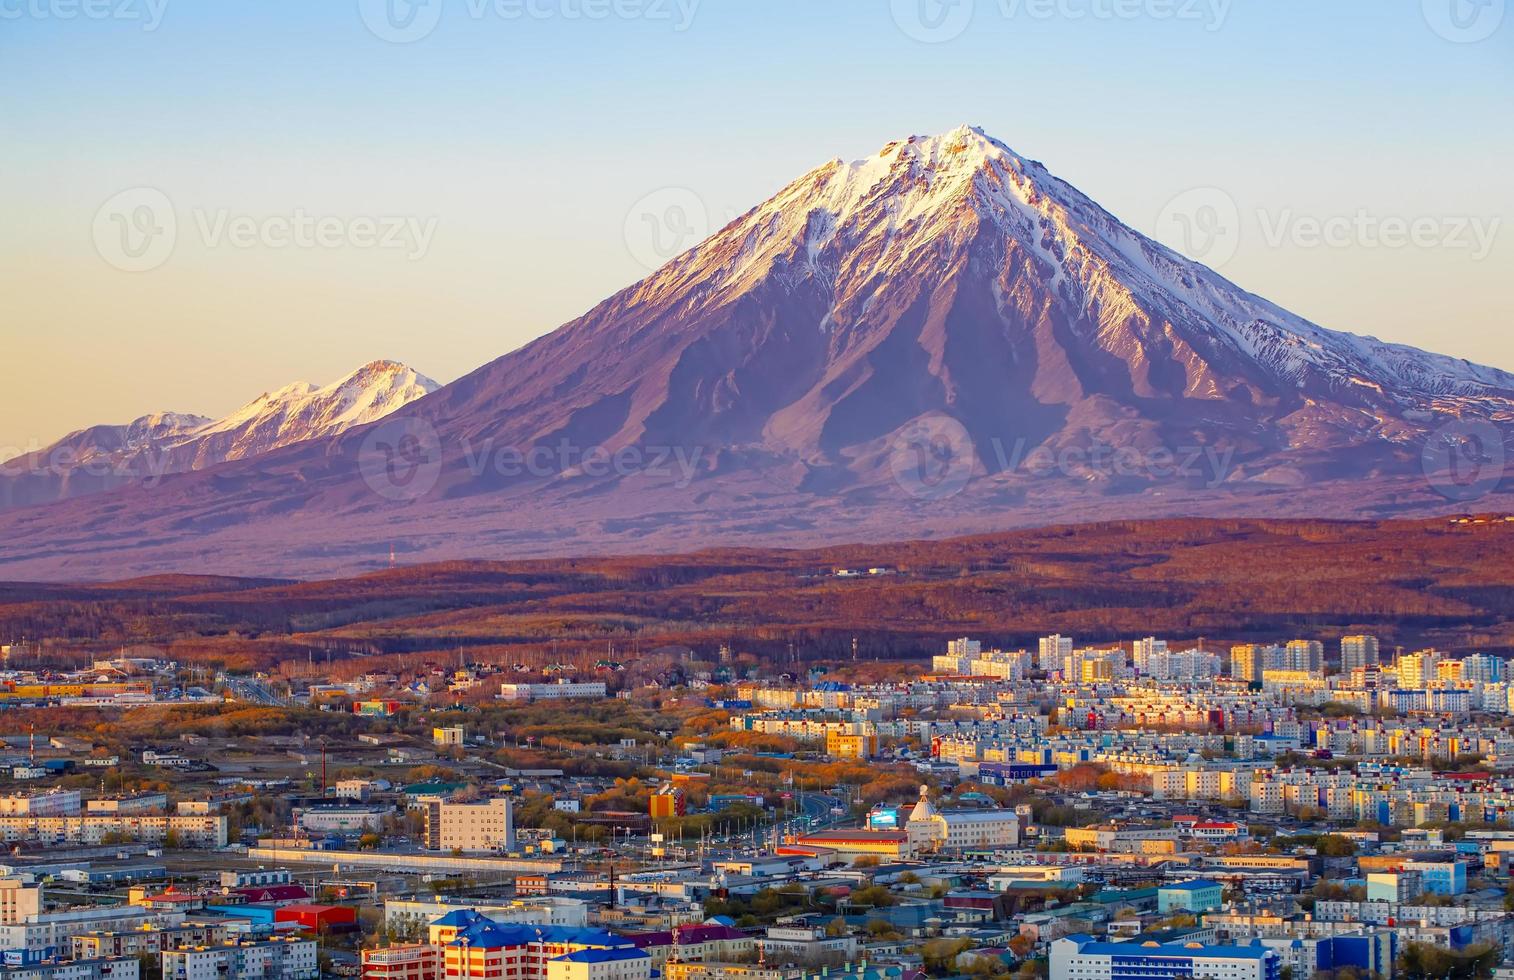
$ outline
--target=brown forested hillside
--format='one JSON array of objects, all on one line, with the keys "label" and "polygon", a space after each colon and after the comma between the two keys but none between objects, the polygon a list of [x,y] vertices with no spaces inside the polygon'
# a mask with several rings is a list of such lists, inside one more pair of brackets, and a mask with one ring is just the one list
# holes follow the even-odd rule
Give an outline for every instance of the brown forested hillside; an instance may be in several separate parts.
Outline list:
[{"label": "brown forested hillside", "polygon": [[[621,660],[672,643],[712,652],[721,642],[755,653],[825,658],[849,656],[854,635],[865,658],[925,656],[951,636],[970,635],[1001,645],[1025,645],[1049,630],[1070,633],[1083,643],[1155,634],[1179,641],[1206,637],[1214,648],[1238,639],[1306,635],[1330,639],[1353,630],[1371,631],[1393,645],[1514,652],[1514,522],[1485,523],[1192,520],[1081,525],[945,540],[807,550],[724,550],[685,555],[423,565],[346,579],[303,583],[170,577],[83,586],[0,584],[0,641],[47,638],[59,658],[144,643],[164,648],[179,659],[260,667],[331,650],[336,668],[350,652],[394,658],[466,648],[476,660],[601,655],[612,647]],[[894,574],[841,580],[834,569],[887,566]]]}]

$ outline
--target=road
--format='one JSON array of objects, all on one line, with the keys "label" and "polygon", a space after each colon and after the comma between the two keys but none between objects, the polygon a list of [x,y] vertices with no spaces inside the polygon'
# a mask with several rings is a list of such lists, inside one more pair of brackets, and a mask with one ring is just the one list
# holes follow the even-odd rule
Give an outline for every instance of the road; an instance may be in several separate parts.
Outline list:
[{"label": "road", "polygon": [[288,702],[280,698],[263,682],[256,679],[227,676],[226,680],[227,686],[238,700],[263,706],[278,707],[287,706]]}]

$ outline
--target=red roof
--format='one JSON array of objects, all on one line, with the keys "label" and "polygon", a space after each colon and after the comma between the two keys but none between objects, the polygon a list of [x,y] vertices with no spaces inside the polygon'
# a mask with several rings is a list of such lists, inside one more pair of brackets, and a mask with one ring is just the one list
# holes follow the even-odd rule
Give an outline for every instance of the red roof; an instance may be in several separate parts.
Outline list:
[{"label": "red roof", "polygon": [[842,831],[819,832],[806,835],[799,842],[809,844],[844,843],[905,843],[909,837],[904,831],[882,831],[840,830]]},{"label": "red roof", "polygon": [[244,896],[250,902],[262,902],[279,901],[286,902],[307,900],[311,897],[309,893],[304,887],[293,884],[278,885],[232,889],[232,893]]},{"label": "red roof", "polygon": [[679,925],[672,930],[677,943],[681,945],[689,945],[718,940],[737,940],[747,938],[747,934],[730,926],[718,925]]}]

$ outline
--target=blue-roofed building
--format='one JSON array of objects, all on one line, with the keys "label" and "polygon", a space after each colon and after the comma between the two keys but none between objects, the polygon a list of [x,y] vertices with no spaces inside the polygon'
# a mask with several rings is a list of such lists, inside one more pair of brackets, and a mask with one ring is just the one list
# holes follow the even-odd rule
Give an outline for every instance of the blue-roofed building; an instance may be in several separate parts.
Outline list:
[{"label": "blue-roofed building", "polygon": [[[431,941],[443,949],[443,977],[447,980],[500,977],[512,980],[614,980],[651,980],[651,957],[626,937],[595,928],[499,923],[469,908],[451,911],[431,926]],[[601,953],[568,961],[553,974],[550,964],[565,956],[575,956],[582,953]]]},{"label": "blue-roofed building", "polygon": [[650,955],[642,950],[632,949],[587,949],[555,957],[547,962],[547,980],[649,980],[652,970]]},{"label": "blue-roofed building", "polygon": [[1177,911],[1184,911],[1196,913],[1219,909],[1223,904],[1224,886],[1219,882],[1207,879],[1195,879],[1158,887],[1157,912],[1164,914]]},{"label": "blue-roofed building", "polygon": [[1176,944],[1098,942],[1088,935],[1079,934],[1052,941],[1049,953],[1049,980],[1190,980],[1195,977],[1204,977],[1208,980],[1281,980],[1281,958],[1277,952],[1263,946],[1223,946],[1194,943]]}]

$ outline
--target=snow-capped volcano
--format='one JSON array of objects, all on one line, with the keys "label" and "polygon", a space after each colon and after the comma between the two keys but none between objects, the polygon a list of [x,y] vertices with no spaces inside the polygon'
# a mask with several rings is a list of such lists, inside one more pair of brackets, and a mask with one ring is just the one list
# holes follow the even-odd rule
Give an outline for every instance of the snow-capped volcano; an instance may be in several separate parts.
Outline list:
[{"label": "snow-capped volcano", "polygon": [[378,360],[323,388],[302,381],[259,397],[221,420],[177,413],[150,414],[125,425],[102,425],[80,430],[39,451],[0,464],[0,506],[24,505],[89,494],[126,484],[260,455],[285,446],[337,435],[355,426],[380,419],[441,386],[398,362]]},{"label": "snow-capped volcano", "polygon": [[[139,570],[335,571],[386,552],[398,538],[411,558],[683,549],[717,542],[809,543],[838,537],[889,539],[1065,520],[1183,514],[1378,516],[1442,511],[1458,506],[1426,478],[1423,455],[1432,435],[1451,422],[1504,426],[1514,414],[1514,374],[1310,324],[1129,228],[1071,186],[975,128],[893,142],[859,162],[827,161],[665,266],[550,334],[397,411],[381,424],[219,465],[111,503],[70,503],[11,527],[0,517],[0,562],[22,560],[43,573],[108,552]],[[217,451],[230,455],[251,432],[277,431],[291,412],[252,405]],[[388,488],[389,470],[364,465],[374,446],[394,448],[408,437],[405,479],[424,469],[425,481]],[[269,400],[303,404],[316,393],[296,391]],[[119,543],[145,527],[153,544]],[[299,430],[323,412],[301,409]]]},{"label": "snow-capped volcano", "polygon": [[[851,489],[887,474],[868,472],[900,428],[926,416],[943,415],[966,429],[986,470],[1002,469],[987,447],[1131,446],[1140,449],[1225,443],[1235,450],[1239,477],[1278,465],[1379,465],[1381,452],[1417,454],[1423,423],[1437,414],[1506,413],[1514,396],[1514,377],[1502,371],[1319,327],[1253,295],[1126,226],[1074,188],[972,127],[899,141],[856,163],[830,160],[646,279],[556,332],[479,370],[437,397],[447,414],[517,445],[564,433],[616,447],[641,443],[702,446],[740,467],[764,459],[799,464],[794,479]],[[1364,458],[1342,459],[1340,449],[1363,447]]]}]

